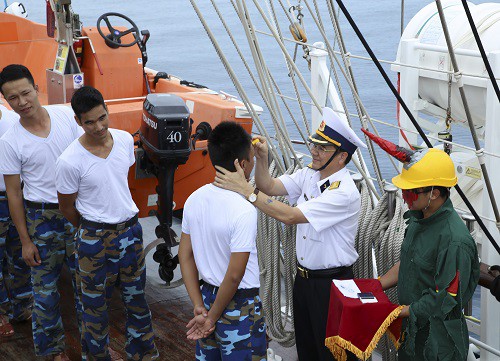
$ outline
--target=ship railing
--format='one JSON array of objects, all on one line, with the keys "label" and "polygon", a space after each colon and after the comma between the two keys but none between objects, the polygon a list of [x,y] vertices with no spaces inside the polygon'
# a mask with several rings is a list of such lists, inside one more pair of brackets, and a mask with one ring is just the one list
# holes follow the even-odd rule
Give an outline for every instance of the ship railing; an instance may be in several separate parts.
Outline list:
[{"label": "ship railing", "polygon": [[[410,68],[429,71],[443,74],[454,75],[453,71],[449,70],[432,68],[428,67],[415,65],[389,60],[379,59],[380,63],[408,68]],[[431,50],[443,52],[447,52],[447,48],[445,47],[426,44],[422,44],[418,48],[421,50]],[[282,39],[287,42],[294,43],[300,45],[305,45],[310,48],[324,50],[322,47],[311,43],[303,43],[290,38],[283,37]],[[477,51],[464,49],[457,49],[456,54],[476,57],[480,58],[481,54]],[[348,53],[347,56],[352,59],[356,59],[366,61],[372,63],[372,59],[365,56]],[[489,80],[490,78],[484,75],[465,72],[462,72],[462,75],[477,78],[485,79]],[[271,33],[256,29],[255,32],[266,36],[273,37]],[[339,55],[343,54],[339,51],[333,51],[334,54]],[[495,77],[496,80],[500,81],[500,77]]]}]

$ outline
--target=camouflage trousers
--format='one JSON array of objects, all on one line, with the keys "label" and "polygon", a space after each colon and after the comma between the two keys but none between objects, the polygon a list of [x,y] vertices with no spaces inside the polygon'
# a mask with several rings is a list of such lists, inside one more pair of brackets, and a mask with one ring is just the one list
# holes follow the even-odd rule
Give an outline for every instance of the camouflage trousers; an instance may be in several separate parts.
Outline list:
[{"label": "camouflage trousers", "polygon": [[83,310],[82,321],[82,360],[111,360],[108,349],[109,339],[109,319],[108,310],[114,286],[118,283],[126,311],[126,335],[127,339],[125,348],[128,360],[152,360],[158,358],[158,352],[155,346],[151,315],[144,291],[146,279],[145,258],[142,242],[142,226],[138,223],[130,227],[117,231],[92,228],[87,226],[80,229],[77,248],[78,268],[78,280],[81,290]]},{"label": "camouflage trousers", "polygon": [[0,198],[0,315],[8,315],[11,320],[18,321],[22,321],[31,314],[32,302],[33,302],[30,267],[25,263],[22,257],[22,246],[17,231],[10,218],[7,199],[5,198]]},{"label": "camouflage trousers", "polygon": [[41,260],[41,264],[32,268],[31,274],[32,278],[34,299],[32,324],[35,353],[39,356],[53,355],[63,352],[65,348],[65,338],[59,303],[60,295],[57,284],[65,261],[73,277],[72,278],[78,324],[81,317],[81,306],[76,287],[76,265],[74,237],[76,230],[63,216],[60,210],[27,208],[26,213],[28,232],[33,242],[37,247]]},{"label": "camouflage trousers", "polygon": [[[257,361],[266,360],[267,345],[266,338],[266,329],[260,296],[246,298],[240,298],[236,296],[230,302],[217,322],[213,333],[206,338],[198,340],[196,346],[196,360],[202,361],[214,361],[218,360],[231,361]],[[203,301],[208,311],[215,301],[216,295],[205,284],[202,288],[202,293]]]}]

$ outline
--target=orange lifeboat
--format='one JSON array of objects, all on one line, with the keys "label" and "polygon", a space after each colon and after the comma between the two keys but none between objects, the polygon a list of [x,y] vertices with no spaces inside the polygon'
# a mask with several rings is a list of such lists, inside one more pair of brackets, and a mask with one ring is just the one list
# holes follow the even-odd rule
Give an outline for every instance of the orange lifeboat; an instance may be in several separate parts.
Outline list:
[{"label": "orange lifeboat", "polygon": [[[133,198],[139,209],[139,217],[156,215],[160,223],[156,230],[156,236],[166,242],[158,246],[154,259],[160,263],[159,274],[168,284],[172,279],[176,263],[170,251],[178,242],[171,228],[173,212],[181,212],[188,196],[201,186],[213,181],[215,172],[208,155],[206,139],[212,128],[222,121],[234,121],[240,123],[250,134],[252,130],[252,119],[242,102],[204,87],[146,68],[147,57],[146,46],[149,36],[148,30],[140,31],[132,20],[121,14],[108,12],[98,19],[97,26],[81,28],[78,16],[72,12],[69,1],[62,2],[50,0],[47,4],[47,25],[36,23],[14,14],[0,13],[0,69],[10,64],[22,64],[29,68],[38,87],[41,104],[54,104],[69,103],[74,91],[85,84],[96,88],[104,95],[110,116],[110,126],[127,131],[136,137],[136,162],[129,172],[129,186]],[[141,132],[148,131],[145,121],[151,126],[151,115],[145,107],[154,108],[153,104],[161,94],[168,94],[182,103],[185,116],[184,123],[189,125],[182,134],[189,134],[182,141],[186,148],[181,159],[173,160],[167,155],[167,162],[152,161],[151,146],[147,147],[147,140]],[[114,27],[111,20],[114,16],[127,20],[131,28]],[[176,132],[170,134],[174,142],[180,140],[180,133]],[[155,137],[168,138],[168,134],[156,134]],[[177,145],[173,145],[173,154],[178,154]],[[165,150],[155,149],[159,154]]]},{"label": "orange lifeboat", "polygon": [[[213,127],[223,120],[230,120],[238,122],[250,133],[252,128],[251,116],[246,115],[242,103],[205,88],[199,88],[173,77],[159,77],[156,71],[143,67],[144,58],[140,48],[136,46],[112,48],[108,46],[96,27],[83,27],[75,53],[80,59],[84,83],[100,90],[106,100],[110,114],[110,126],[116,128],[125,130],[133,134],[139,130],[142,119],[143,104],[149,89],[153,93],[170,93],[181,97],[187,104],[193,124],[193,130],[202,122],[206,122]],[[27,19],[5,13],[0,13],[0,68],[13,63],[19,63],[28,67],[32,73],[39,88],[40,99],[43,104],[68,103],[71,95],[66,93],[66,98],[58,102],[58,97],[51,94],[51,88],[62,84],[54,84],[57,80],[51,79],[48,69],[54,69],[59,43],[47,35],[47,26],[33,22]],[[192,192],[201,186],[213,180],[215,173],[209,159],[205,141],[198,141],[187,162],[179,166],[175,175],[174,190],[175,211],[182,209],[185,201]],[[140,210],[140,217],[149,216],[156,208],[156,187],[158,182],[156,178],[146,176],[133,166],[129,175],[129,185],[134,199]],[[122,37],[123,43],[129,43],[135,40],[133,33]]]}]

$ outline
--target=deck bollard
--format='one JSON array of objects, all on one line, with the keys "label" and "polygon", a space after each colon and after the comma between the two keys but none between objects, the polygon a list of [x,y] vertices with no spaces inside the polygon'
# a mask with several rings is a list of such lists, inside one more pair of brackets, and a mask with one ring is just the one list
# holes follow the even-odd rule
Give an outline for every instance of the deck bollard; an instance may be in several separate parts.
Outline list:
[{"label": "deck bollard", "polygon": [[358,191],[361,191],[361,183],[363,180],[363,178],[361,174],[359,173],[354,173],[352,176],[353,181],[354,179],[355,184],[358,189]]},{"label": "deck bollard", "polygon": [[386,183],[384,187],[384,191],[388,194],[388,216],[391,220],[394,216],[395,210],[395,204],[396,196],[398,189],[397,187],[390,183]]}]

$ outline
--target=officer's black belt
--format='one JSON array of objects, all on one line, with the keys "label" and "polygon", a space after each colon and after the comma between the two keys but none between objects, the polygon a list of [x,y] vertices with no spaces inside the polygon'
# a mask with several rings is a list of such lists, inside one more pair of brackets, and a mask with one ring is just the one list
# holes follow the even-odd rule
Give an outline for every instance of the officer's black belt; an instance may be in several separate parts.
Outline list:
[{"label": "officer's black belt", "polygon": [[27,200],[25,200],[25,204],[27,208],[45,210],[55,210],[59,209],[59,204],[57,203],[35,202]]},{"label": "officer's black belt", "polygon": [[130,227],[137,223],[138,219],[138,215],[136,213],[136,215],[127,221],[116,224],[112,224],[101,222],[96,222],[87,220],[82,218],[81,221],[81,226],[84,228],[105,229],[108,230],[122,230],[126,228]]},{"label": "officer's black belt", "polygon": [[[250,298],[255,297],[259,295],[259,288],[251,288],[247,289],[238,289],[233,297],[234,298]],[[217,293],[219,289],[219,287],[214,286],[205,282],[203,282],[203,287],[213,294]]]},{"label": "officer's black belt", "polygon": [[0,191],[0,197],[6,197],[7,195],[6,191]]},{"label": "officer's black belt", "polygon": [[337,277],[351,271],[353,266],[345,266],[327,269],[313,270],[308,269],[297,263],[297,274],[304,278],[332,278]]}]

